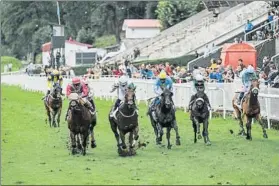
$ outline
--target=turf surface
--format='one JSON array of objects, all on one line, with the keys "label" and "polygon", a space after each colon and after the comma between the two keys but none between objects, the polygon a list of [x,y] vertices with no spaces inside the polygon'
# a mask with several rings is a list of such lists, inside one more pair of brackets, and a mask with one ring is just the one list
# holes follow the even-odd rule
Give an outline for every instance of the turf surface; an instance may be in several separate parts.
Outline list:
[{"label": "turf surface", "polygon": [[[117,155],[116,142],[107,118],[112,102],[96,100],[98,112],[98,121],[95,131],[97,143],[97,148],[88,150],[87,156],[71,156],[66,146],[68,137],[67,124],[63,121],[60,128],[50,128],[45,122],[45,111],[41,100],[42,94],[23,91],[18,87],[2,86],[1,106],[2,106],[1,138],[2,152],[1,180],[2,184],[68,184],[190,184],[279,184],[279,132],[274,130],[268,130],[269,139],[263,139],[261,129],[256,123],[252,128],[253,141],[248,141],[229,132],[231,128],[235,134],[238,130],[237,121],[233,120],[214,119],[210,121],[209,130],[212,146],[205,146],[202,139],[197,144],[193,144],[193,132],[189,116],[181,111],[177,112],[178,123],[182,146],[175,146],[175,134],[173,129],[171,135],[173,147],[170,151],[165,147],[156,146],[153,131],[148,119],[144,114],[146,110],[145,105],[140,105],[140,136],[141,140],[149,143],[146,148],[137,150],[137,156],[124,158]],[[64,102],[62,120],[64,120],[67,103]],[[162,144],[166,144],[165,135]]]}]

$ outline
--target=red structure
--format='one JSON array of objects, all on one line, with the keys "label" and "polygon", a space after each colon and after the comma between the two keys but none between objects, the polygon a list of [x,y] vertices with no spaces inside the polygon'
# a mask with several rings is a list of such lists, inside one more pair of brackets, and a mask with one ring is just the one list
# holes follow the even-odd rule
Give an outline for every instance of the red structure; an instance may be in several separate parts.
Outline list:
[{"label": "red structure", "polygon": [[255,48],[251,45],[247,43],[234,43],[232,44],[225,44],[221,52],[221,58],[223,62],[223,65],[228,66],[226,65],[230,65],[234,68],[232,69],[236,69],[238,65],[238,60],[241,59],[243,60],[243,64],[247,66],[249,65],[253,65],[255,69],[257,66],[257,52]]}]

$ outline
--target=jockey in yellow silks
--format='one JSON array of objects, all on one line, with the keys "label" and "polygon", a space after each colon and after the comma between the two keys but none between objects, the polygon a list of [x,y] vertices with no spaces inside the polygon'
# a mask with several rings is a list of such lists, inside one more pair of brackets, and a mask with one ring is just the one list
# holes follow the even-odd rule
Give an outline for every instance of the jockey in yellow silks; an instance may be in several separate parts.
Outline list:
[{"label": "jockey in yellow silks", "polygon": [[[52,89],[54,84],[56,83],[60,83],[59,84],[61,88],[63,84],[63,78],[61,74],[60,74],[58,70],[54,69],[56,70],[54,70],[48,75],[47,80],[47,92],[43,99],[47,97],[50,93],[51,89]],[[61,91],[61,95],[63,95],[63,94]],[[60,90],[62,91],[62,89]]]}]

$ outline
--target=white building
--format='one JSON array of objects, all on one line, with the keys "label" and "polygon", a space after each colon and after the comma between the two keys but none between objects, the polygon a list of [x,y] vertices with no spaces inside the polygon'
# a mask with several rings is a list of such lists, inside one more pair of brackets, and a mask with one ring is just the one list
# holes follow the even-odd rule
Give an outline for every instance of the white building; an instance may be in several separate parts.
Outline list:
[{"label": "white building", "polygon": [[[75,41],[70,38],[70,39],[65,41],[65,62],[67,66],[73,66],[87,64],[92,64],[95,62],[95,58],[97,51],[97,49],[89,49],[92,48],[92,45],[82,43]],[[51,42],[49,42],[42,45],[42,59],[43,65],[47,65],[49,64],[51,48]],[[58,50],[54,50],[54,56],[55,57]]]},{"label": "white building", "polygon": [[125,31],[125,38],[128,39],[141,39],[150,38],[154,37],[160,33],[161,25],[159,20],[153,19],[125,19],[122,28],[122,30]]}]

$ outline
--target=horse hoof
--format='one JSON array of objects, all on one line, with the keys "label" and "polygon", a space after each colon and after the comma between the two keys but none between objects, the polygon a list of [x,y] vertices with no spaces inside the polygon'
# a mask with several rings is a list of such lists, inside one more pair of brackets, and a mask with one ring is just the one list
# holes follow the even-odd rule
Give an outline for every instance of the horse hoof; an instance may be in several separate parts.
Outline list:
[{"label": "horse hoof", "polygon": [[197,143],[197,139],[194,139],[194,143]]},{"label": "horse hoof", "polygon": [[202,139],[202,137],[199,133],[198,138],[198,139]]},{"label": "horse hoof", "polygon": [[211,146],[211,142],[209,140],[206,144],[206,146]]},{"label": "horse hoof", "polygon": [[172,145],[168,145],[167,148],[170,149],[171,149]]},{"label": "horse hoof", "polygon": [[96,148],[97,146],[95,141],[93,142],[91,142],[91,148]]},{"label": "horse hoof", "polygon": [[247,136],[246,139],[252,141],[252,137]]},{"label": "horse hoof", "polygon": [[72,149],[72,155],[75,155],[76,153],[76,149]]},{"label": "horse hoof", "polygon": [[267,139],[269,137],[267,136],[269,135],[265,134],[262,136]]},{"label": "horse hoof", "polygon": [[85,156],[86,155],[86,151],[84,150],[83,149],[82,155]]},{"label": "horse hoof", "polygon": [[181,144],[180,140],[177,140],[176,143],[177,146],[180,146]]}]

